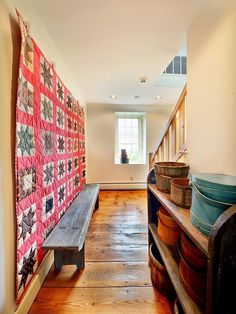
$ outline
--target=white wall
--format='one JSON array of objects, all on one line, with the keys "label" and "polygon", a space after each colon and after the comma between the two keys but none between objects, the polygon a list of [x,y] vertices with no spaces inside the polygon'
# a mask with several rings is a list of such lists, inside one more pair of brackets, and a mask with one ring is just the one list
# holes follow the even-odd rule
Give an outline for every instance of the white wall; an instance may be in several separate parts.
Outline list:
[{"label": "white wall", "polygon": [[14,313],[15,303],[14,305],[15,283],[15,218],[14,214],[15,210],[14,205],[14,135],[15,131],[14,126],[15,107],[16,101],[16,90],[18,69],[20,42],[20,35],[18,26],[16,22],[16,17],[14,7],[18,8],[25,19],[31,22],[32,33],[42,50],[48,58],[55,61],[57,65],[57,71],[65,83],[71,90],[75,97],[79,97],[78,90],[76,84],[54,45],[46,30],[41,23],[39,18],[33,9],[29,1],[23,0],[19,1],[15,0],[8,1],[0,0],[0,93],[1,97],[0,114],[0,191],[0,313],[9,314]]},{"label": "white wall", "polygon": [[187,137],[189,153],[187,157],[187,161],[191,166],[192,172],[217,172],[236,175],[236,0],[229,1],[209,0],[210,4],[199,17],[188,31],[187,42],[188,69],[187,84],[188,95],[187,96]]},{"label": "white wall", "polygon": [[[101,104],[87,104],[87,181],[90,182],[109,183],[134,182],[146,182],[146,178],[148,173],[148,152],[153,152],[155,148],[159,137],[170,115],[171,106],[132,106]],[[147,165],[118,164],[114,164],[115,140],[115,111],[135,111],[146,112],[147,136]]]}]

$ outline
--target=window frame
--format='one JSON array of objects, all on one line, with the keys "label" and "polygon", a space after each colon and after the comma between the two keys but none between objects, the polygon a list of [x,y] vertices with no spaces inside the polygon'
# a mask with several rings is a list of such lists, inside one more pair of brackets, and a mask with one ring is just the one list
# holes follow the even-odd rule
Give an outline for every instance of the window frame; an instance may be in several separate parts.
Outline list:
[{"label": "window frame", "polygon": [[130,112],[115,112],[115,150],[114,163],[117,164],[124,164],[120,162],[119,140],[119,127],[118,123],[119,119],[138,119],[138,131],[139,129],[138,138],[138,150],[139,160],[136,162],[130,162],[127,164],[134,165],[138,165],[142,164],[142,165],[146,164],[146,116],[146,112],[132,112],[128,111]]}]

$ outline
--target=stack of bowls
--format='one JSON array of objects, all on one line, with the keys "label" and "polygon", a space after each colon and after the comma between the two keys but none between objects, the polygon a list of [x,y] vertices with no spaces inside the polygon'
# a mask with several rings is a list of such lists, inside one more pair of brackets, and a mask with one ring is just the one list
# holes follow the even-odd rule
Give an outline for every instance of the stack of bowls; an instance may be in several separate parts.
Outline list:
[{"label": "stack of bowls", "polygon": [[181,229],[179,226],[167,211],[162,207],[160,207],[158,211],[158,220],[157,233],[160,240],[166,244],[170,246],[175,247],[177,246],[177,243],[181,233]]},{"label": "stack of bowls", "polygon": [[212,227],[220,215],[228,208],[234,204],[236,204],[236,177],[227,175],[210,173],[203,173],[201,174],[196,174],[192,175],[191,183],[192,189],[192,203],[190,211],[191,213],[190,218],[193,225],[199,230],[208,236],[210,234]]},{"label": "stack of bowls", "polygon": [[187,164],[179,162],[158,162],[154,164],[154,170],[156,181],[157,188],[161,191],[166,193],[170,193],[171,187],[171,179],[178,178],[186,178],[188,175],[189,171],[189,167]]},{"label": "stack of bowls", "polygon": [[190,296],[195,302],[201,306],[204,306],[206,301],[206,294],[207,272],[207,260],[206,256],[202,253],[185,233],[182,233],[180,242],[179,243],[178,248],[181,259],[180,258],[179,270],[180,278],[183,285],[185,289]]}]

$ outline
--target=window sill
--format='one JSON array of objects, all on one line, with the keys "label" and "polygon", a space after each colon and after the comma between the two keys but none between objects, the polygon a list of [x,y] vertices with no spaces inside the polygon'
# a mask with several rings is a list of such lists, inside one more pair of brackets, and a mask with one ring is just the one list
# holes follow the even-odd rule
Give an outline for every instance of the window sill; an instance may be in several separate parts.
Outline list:
[{"label": "window sill", "polygon": [[118,165],[130,165],[134,166],[137,165],[135,166],[140,165],[146,165],[146,163],[124,163],[116,162],[113,164]]}]

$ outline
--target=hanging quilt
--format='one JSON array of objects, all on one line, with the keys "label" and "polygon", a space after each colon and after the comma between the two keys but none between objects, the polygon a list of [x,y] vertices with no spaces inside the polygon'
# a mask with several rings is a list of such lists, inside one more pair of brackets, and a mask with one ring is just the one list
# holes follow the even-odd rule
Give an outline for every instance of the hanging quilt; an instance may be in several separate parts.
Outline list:
[{"label": "hanging quilt", "polygon": [[15,159],[16,181],[17,254],[16,286],[18,304],[45,255],[41,248],[42,244],[82,188],[85,182],[85,152],[84,129],[84,114],[83,110],[63,83],[34,41],[27,32],[27,28],[19,13],[17,12],[21,33],[21,48],[16,109],[16,154]]}]

